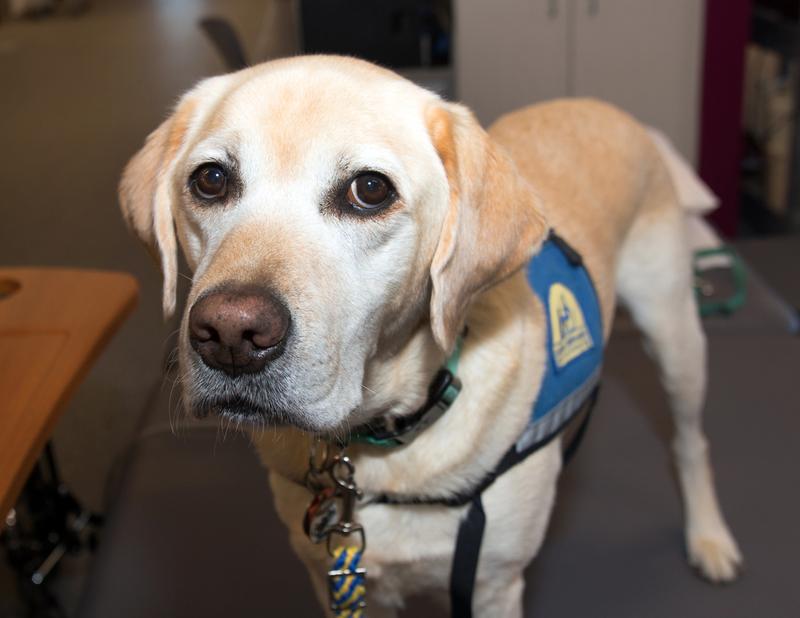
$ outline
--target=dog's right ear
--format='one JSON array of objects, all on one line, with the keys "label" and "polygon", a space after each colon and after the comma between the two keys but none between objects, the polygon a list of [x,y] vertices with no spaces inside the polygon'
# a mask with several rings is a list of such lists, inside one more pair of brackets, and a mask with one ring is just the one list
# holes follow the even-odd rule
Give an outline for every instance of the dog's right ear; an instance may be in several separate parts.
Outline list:
[{"label": "dog's right ear", "polygon": [[195,98],[186,96],[178,105],[174,113],[149,135],[143,147],[126,166],[120,182],[118,194],[122,211],[129,228],[136,233],[160,263],[163,277],[163,310],[166,318],[174,313],[176,302],[177,266],[177,244],[173,220],[173,199],[170,184],[171,168],[182,146],[196,111]]},{"label": "dog's right ear", "polygon": [[468,109],[458,104],[438,102],[428,109],[426,118],[431,139],[444,167],[450,191],[449,204],[431,266],[432,291],[430,312],[432,332],[441,349],[450,354],[463,321],[469,304],[479,293],[502,280],[523,266],[538,249],[546,236],[548,228],[540,198],[519,172],[510,156],[481,127]]}]

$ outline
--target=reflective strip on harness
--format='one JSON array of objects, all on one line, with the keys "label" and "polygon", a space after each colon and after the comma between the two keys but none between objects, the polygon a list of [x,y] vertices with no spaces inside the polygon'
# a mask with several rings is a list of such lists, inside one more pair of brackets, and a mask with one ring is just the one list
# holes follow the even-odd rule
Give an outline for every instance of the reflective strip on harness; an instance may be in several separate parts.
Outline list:
[{"label": "reflective strip on harness", "polygon": [[515,448],[518,453],[522,453],[532,446],[541,442],[560,430],[578,413],[594,389],[599,384],[602,367],[597,367],[593,373],[579,386],[540,418],[531,422],[517,442]]}]

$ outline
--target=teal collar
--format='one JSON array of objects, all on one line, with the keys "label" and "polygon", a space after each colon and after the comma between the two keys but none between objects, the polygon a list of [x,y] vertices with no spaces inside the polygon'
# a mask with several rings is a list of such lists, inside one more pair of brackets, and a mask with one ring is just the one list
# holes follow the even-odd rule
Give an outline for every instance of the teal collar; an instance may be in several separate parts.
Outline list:
[{"label": "teal collar", "polygon": [[452,353],[434,378],[429,388],[428,397],[424,405],[411,415],[391,418],[379,417],[352,430],[350,442],[381,447],[396,447],[408,444],[420,433],[439,419],[454,402],[461,390],[461,383],[456,374],[463,344],[463,336],[459,336]]}]

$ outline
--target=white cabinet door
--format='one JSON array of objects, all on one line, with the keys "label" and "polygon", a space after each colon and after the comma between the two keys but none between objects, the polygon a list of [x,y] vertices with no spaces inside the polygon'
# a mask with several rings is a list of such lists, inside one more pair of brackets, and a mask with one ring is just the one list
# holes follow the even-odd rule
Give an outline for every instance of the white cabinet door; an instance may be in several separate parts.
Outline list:
[{"label": "white cabinet door", "polygon": [[701,90],[700,86],[705,3],[700,0],[572,0],[574,15],[574,40],[570,62],[570,94],[602,98],[620,106],[644,122],[663,130],[690,161],[696,161]]},{"label": "white cabinet door", "polygon": [[504,113],[529,104],[565,95],[567,91],[567,38],[568,0],[455,0],[454,5],[454,31],[456,92],[459,99],[471,107],[483,124],[487,125]]}]

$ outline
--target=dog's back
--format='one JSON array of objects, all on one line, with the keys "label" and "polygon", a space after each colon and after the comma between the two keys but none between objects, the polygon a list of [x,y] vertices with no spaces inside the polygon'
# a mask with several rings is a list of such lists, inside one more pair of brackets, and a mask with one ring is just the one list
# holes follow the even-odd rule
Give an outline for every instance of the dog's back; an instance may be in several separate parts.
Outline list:
[{"label": "dog's back", "polygon": [[700,424],[706,385],[706,344],[694,297],[690,248],[686,236],[685,217],[662,149],[645,128],[628,115],[607,104],[592,100],[572,99],[532,106],[502,117],[489,132],[510,152],[520,171],[541,196],[547,221],[582,254],[598,289],[606,337],[609,333],[617,297],[625,304],[650,345],[669,398],[675,427],[674,456],[687,514],[686,543],[690,562],[712,581],[732,580],[742,557],[721,515],[713,485],[707,443]]},{"label": "dog's back", "polygon": [[606,103],[591,99],[563,99],[527,107],[501,117],[489,130],[491,136],[508,150],[521,172],[541,196],[548,222],[585,256],[600,296],[606,333],[610,327],[615,301],[615,270],[619,252],[635,219],[649,209],[680,209],[666,169],[647,131],[628,114]]}]

